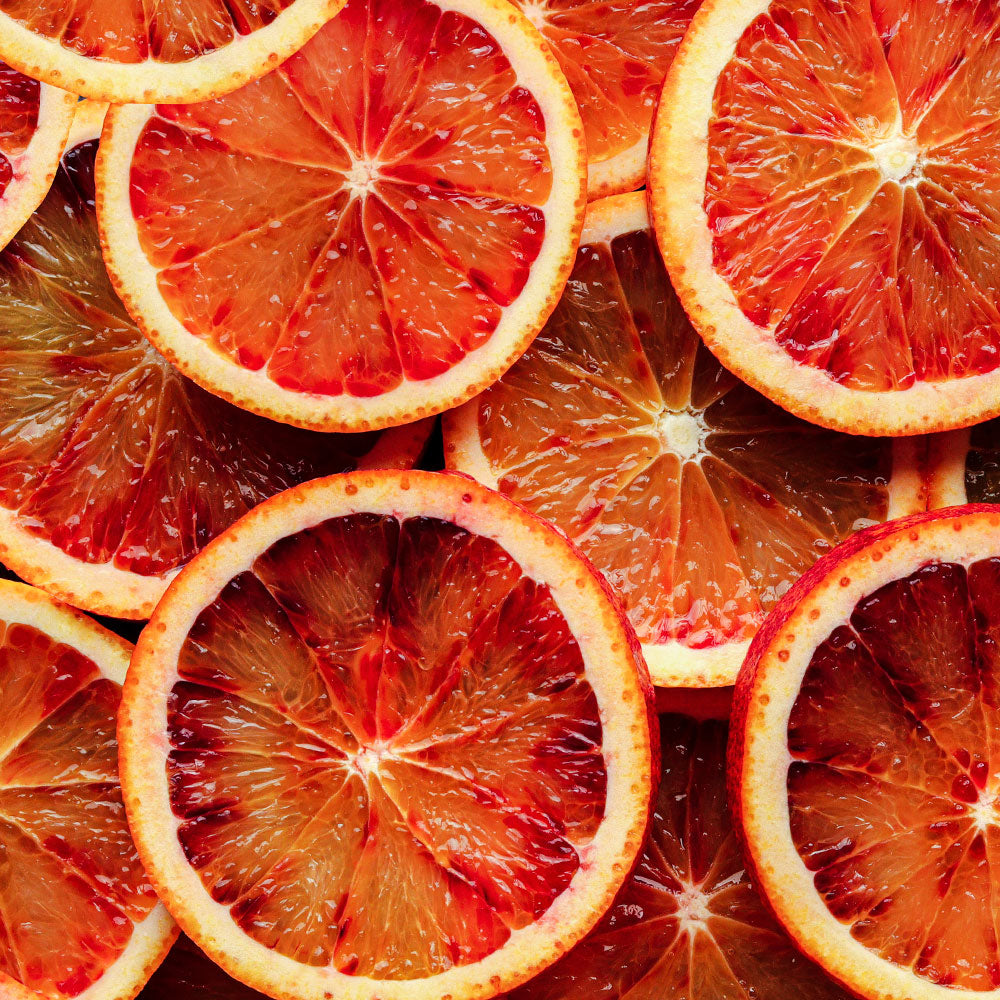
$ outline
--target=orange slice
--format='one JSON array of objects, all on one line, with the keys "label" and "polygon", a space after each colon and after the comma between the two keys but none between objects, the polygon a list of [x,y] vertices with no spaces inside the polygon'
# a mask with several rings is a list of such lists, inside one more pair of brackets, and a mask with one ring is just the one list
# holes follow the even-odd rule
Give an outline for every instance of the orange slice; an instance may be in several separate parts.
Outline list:
[{"label": "orange slice", "polygon": [[53,179],[73,117],[76,97],[61,90],[38,83],[0,62],[0,249],[8,243],[43,199]]},{"label": "orange slice", "polygon": [[466,477],[426,472],[368,472],[307,483],[265,502],[212,543],[177,577],[143,633],[129,672],[120,730],[125,801],[138,848],[163,899],[187,934],[232,976],[272,996],[389,1000],[487,998],[520,984],[578,941],[607,909],[637,858],[651,811],[655,722],[647,703],[648,680],[632,634],[603,581],[553,527]]},{"label": "orange slice", "polygon": [[584,207],[586,167],[579,115],[558,64],[530,23],[504,0],[456,0],[442,6],[423,0],[350,0],[344,11],[280,69],[223,100],[186,107],[153,106],[118,109],[110,115],[98,168],[99,209],[106,260],[121,296],[152,342],[197,383],[249,410],[299,426],[330,430],[374,429],[432,414],[463,401],[498,377],[526,347],[553,308],[571,265]]},{"label": "orange slice", "polygon": [[119,617],[146,618],[175,572],[208,541],[261,499],[312,477],[359,467],[407,467],[417,459],[429,432],[429,422],[368,435],[336,436],[297,430],[248,414],[209,394],[178,374],[143,338],[113,291],[101,258],[93,201],[93,164],[103,105],[83,102],[70,145],[48,197],[0,257],[0,284],[4,305],[0,349],[0,560],[25,579],[78,606]]},{"label": "orange slice", "polygon": [[918,442],[859,438],[817,428],[785,413],[725,371],[702,345],[673,292],[650,229],[643,192],[592,202],[568,290],[535,343],[501,380],[444,420],[447,462],[556,523],[591,558],[623,598],[656,684],[691,687],[732,684],[750,640],[767,612],[805,568],[860,526],[924,508]]},{"label": "orange slice", "polygon": [[342,7],[344,0],[233,0],[188,0],[184,3],[160,4],[106,0],[71,0],[68,5],[60,0],[8,0],[0,10],[0,58],[31,77],[95,100],[117,103],[163,101],[199,101],[227,93],[271,70],[296,50]]},{"label": "orange slice", "polygon": [[583,117],[588,153],[588,194],[591,199],[636,189],[644,185],[650,128],[662,82],[679,43],[701,0],[652,0],[640,3],[630,0],[514,0],[539,29],[559,60]]},{"label": "orange slice", "polygon": [[7,1000],[64,1000],[79,996],[91,1000],[131,1000],[167,953],[177,930],[157,899],[140,863],[128,829],[119,785],[115,723],[131,646],[88,619],[23,584],[0,580],[0,969],[0,994]]},{"label": "orange slice", "polygon": [[1000,729],[996,695],[1000,673],[1000,507],[968,506],[906,519],[859,534],[818,563],[783,600],[755,641],[737,685],[731,751],[731,801],[741,814],[750,865],[769,904],[800,948],[859,996],[875,1000],[934,1000],[1000,997],[1000,947],[996,930],[1000,909],[1000,770],[996,754]]},{"label": "orange slice", "polygon": [[817,423],[859,434],[907,434],[960,427],[1000,413],[1000,321],[996,293],[1000,272],[1000,145],[995,65],[1000,57],[1000,11],[989,5],[941,2],[856,4],[746,0],[714,0],[700,9],[667,77],[652,145],[651,194],[657,234],[679,296],[711,349],[727,367],[782,406]]},{"label": "orange slice", "polygon": [[969,503],[1000,503],[1000,420],[990,420],[970,428],[957,430],[932,436],[929,447],[928,498],[931,509]]},{"label": "orange slice", "polygon": [[509,995],[509,1000],[675,1000],[747,1000],[848,1000],[848,995],[812,963],[801,956],[767,910],[745,872],[742,854],[725,801],[725,755],[727,728],[725,721],[672,714],[660,716],[662,777],[650,833],[637,867],[612,907],[592,933],[551,968]]}]

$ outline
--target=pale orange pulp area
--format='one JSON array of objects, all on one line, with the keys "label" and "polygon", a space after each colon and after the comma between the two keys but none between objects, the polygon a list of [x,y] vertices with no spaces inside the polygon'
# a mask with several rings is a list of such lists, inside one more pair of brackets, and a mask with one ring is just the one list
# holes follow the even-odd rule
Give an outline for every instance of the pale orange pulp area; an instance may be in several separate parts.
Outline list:
[{"label": "pale orange pulp area", "polygon": [[144,918],[155,904],[155,895],[143,872],[126,824],[117,771],[116,715],[120,698],[119,686],[101,676],[94,663],[75,650],[26,625],[0,622],[0,703],[3,715],[0,739],[0,971],[45,996],[74,997],[102,976],[128,944],[135,922]]},{"label": "pale orange pulp area", "polygon": [[171,800],[184,853],[208,890],[252,939],[309,965],[330,965],[347,974],[397,980],[419,978],[482,959],[546,911],[581,866],[581,849],[591,841],[604,814],[606,778],[598,707],[576,642],[547,588],[532,581],[498,544],[437,519],[355,514],[332,519],[275,543],[201,612],[183,647],[169,711]]},{"label": "pale orange pulp area", "polygon": [[683,716],[661,715],[663,775],[650,832],[638,865],[613,905],[591,934],[550,968],[508,996],[510,1000],[579,1000],[585,996],[614,1000],[717,1000],[721,998],[770,1000],[846,1000],[846,996],[819,969],[800,955],[770,916],[746,874],[725,797],[726,724],[718,721],[696,722]]},{"label": "pale orange pulp area", "polygon": [[605,161],[647,139],[662,82],[688,24],[699,6],[701,0],[654,0],[642,4],[625,0],[515,0],[545,36],[564,71],[582,114],[590,161]]},{"label": "pale orange pulp area", "polygon": [[999,13],[987,4],[938,2],[918,6],[899,0],[845,6],[833,0],[777,0],[745,30],[717,84],[709,130],[709,164],[704,203],[712,234],[714,265],[733,290],[748,319],[767,329],[792,358],[855,390],[887,391],[990,372],[1000,364],[1000,317],[994,296],[1000,274],[1000,191],[995,180],[1000,164]]},{"label": "pale orange pulp area", "polygon": [[887,584],[857,605],[848,624],[836,629],[813,655],[790,718],[788,736],[793,761],[788,782],[792,837],[829,909],[869,949],[925,979],[959,989],[989,991],[1000,986],[997,927],[1000,872],[1000,812],[998,801],[1000,658],[1000,558],[961,565],[932,562],[910,576]]},{"label": "pale orange pulp area", "polygon": [[37,127],[41,92],[39,83],[23,75],[5,64],[0,63],[0,197],[15,177],[16,171],[15,162],[25,151]]},{"label": "pale orange pulp area", "polygon": [[340,435],[303,431],[251,415],[213,396],[179,375],[143,338],[113,291],[101,256],[93,199],[94,145],[86,143],[68,154],[44,203],[0,256],[0,280],[6,315],[0,335],[0,387],[5,403],[0,435],[0,504],[17,512],[24,527],[76,558],[143,574],[163,573],[185,563],[205,544],[261,500],[308,479],[352,469],[378,438],[376,434]]},{"label": "pale orange pulp area", "polygon": [[817,557],[865,523],[885,520],[892,457],[889,442],[828,432],[789,416],[726,372],[700,343],[672,289],[649,231],[620,235],[608,245],[586,245],[580,250],[568,289],[536,342],[503,378],[479,397],[478,426],[483,450],[504,491],[558,525],[576,541],[621,594],[641,640],[653,643],[676,639],[696,649],[749,638],[773,604]]},{"label": "pale orange pulp area", "polygon": [[242,367],[265,373],[283,389],[332,395],[371,396],[445,372],[492,337],[505,308],[521,293],[543,241],[551,168],[541,108],[523,87],[498,43],[472,19],[423,1],[398,5],[390,0],[350,0],[345,9],[280,69],[222,99],[197,105],[159,107],[138,140],[131,168],[131,202],[143,248],[158,273],[159,291],[182,324]]}]

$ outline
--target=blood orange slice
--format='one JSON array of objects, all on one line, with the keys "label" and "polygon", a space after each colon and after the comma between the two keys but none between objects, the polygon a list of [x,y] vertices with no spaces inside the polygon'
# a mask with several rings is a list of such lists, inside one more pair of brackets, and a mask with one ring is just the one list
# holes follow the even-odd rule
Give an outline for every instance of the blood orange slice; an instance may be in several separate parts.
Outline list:
[{"label": "blood orange slice", "polygon": [[131,1000],[169,949],[177,932],[143,872],[127,826],[118,778],[115,720],[132,647],[85,617],[22,584],[0,580],[0,994],[7,1000],[64,1000],[78,996],[91,1000]]},{"label": "blood orange slice", "polygon": [[658,237],[681,300],[710,347],[727,367],[798,416],[857,434],[906,434],[965,426],[1000,412],[1000,320],[996,292],[1000,263],[1000,195],[993,180],[1000,166],[995,68],[1000,55],[1000,11],[988,4],[946,2],[846,4],[823,0],[716,0],[701,7],[667,77],[652,146],[651,194]]},{"label": "blood orange slice", "polygon": [[514,0],[548,41],[566,76],[583,117],[588,153],[588,194],[591,199],[640,188],[645,180],[650,128],[661,86],[674,53],[701,0],[654,0],[637,4],[634,0]]},{"label": "blood orange slice", "polygon": [[553,527],[466,477],[424,472],[371,472],[335,476],[298,487],[260,505],[204,550],[174,581],[143,634],[130,670],[119,734],[128,813],[140,852],[162,897],[187,934],[232,975],[272,996],[375,998],[487,998],[520,984],[579,940],[607,909],[638,856],[651,808],[655,722],[647,704],[648,682],[632,633],[600,577]]},{"label": "blood orange slice", "polygon": [[766,613],[806,567],[860,526],[924,509],[918,442],[859,438],[817,428],[785,413],[725,371],[703,346],[674,295],[650,230],[643,192],[592,202],[569,286],[548,324],[526,353],[501,380],[460,409],[444,416],[447,463],[518,500],[565,531],[605,574],[625,602],[656,684],[694,687],[732,684],[753,635]]},{"label": "blood orange slice", "polygon": [[662,777],[651,829],[637,868],[611,908],[592,933],[552,967],[511,994],[508,1000],[675,1000],[847,1000],[847,994],[812,963],[802,957],[766,909],[745,871],[741,851],[726,805],[724,764],[727,730],[725,721],[670,714],[660,716]]},{"label": "blood orange slice", "polygon": [[994,419],[972,427],[932,436],[929,448],[928,498],[931,509],[969,503],[1000,503],[1000,420]]},{"label": "blood orange slice", "polygon": [[741,813],[749,859],[770,905],[800,947],[859,996],[881,1000],[942,1000],[949,997],[1000,997],[1000,948],[996,931],[1000,907],[1000,816],[996,751],[1000,729],[996,695],[1000,668],[1000,507],[968,506],[906,519],[859,534],[818,563],[783,600],[755,641],[737,685],[731,767],[733,802]]},{"label": "blood orange slice", "polygon": [[61,90],[41,84],[0,62],[0,249],[8,243],[42,200],[52,181],[72,122],[76,97]]},{"label": "blood orange slice", "polygon": [[199,101],[230,91],[270,70],[298,48],[343,6],[344,0],[266,0],[262,3],[224,0],[187,0],[182,4],[124,3],[111,0],[75,0],[68,4],[53,0],[8,0],[0,10],[0,58],[29,76],[93,99],[112,102]]},{"label": "blood orange slice", "polygon": [[193,380],[250,411],[301,426],[329,430],[369,430],[435,413],[463,401],[498,377],[526,347],[555,304],[570,268],[585,203],[586,166],[579,114],[559,66],[531,24],[504,0],[350,0],[344,11],[280,69],[223,100],[188,107],[150,106],[115,110],[106,129],[98,171],[99,207],[105,253],[116,287],[149,338]]},{"label": "blood orange slice", "polygon": [[0,337],[0,559],[23,578],[80,607],[120,617],[147,618],[171,577],[199,548],[261,499],[308,478],[363,466],[407,467],[417,459],[431,427],[426,423],[379,433],[339,436],[300,431],[249,414],[214,397],[178,374],[144,339],[113,292],[101,256],[93,203],[93,164],[103,105],[85,102],[73,130],[73,141],[46,200],[0,257],[4,317]]}]

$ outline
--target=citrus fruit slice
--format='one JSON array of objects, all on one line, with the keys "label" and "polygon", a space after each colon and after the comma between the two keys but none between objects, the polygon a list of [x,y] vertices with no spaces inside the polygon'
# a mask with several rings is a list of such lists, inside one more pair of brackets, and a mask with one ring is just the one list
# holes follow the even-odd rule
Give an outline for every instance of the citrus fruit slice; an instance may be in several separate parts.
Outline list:
[{"label": "citrus fruit slice", "polygon": [[8,0],[0,10],[0,58],[31,77],[95,100],[117,103],[163,101],[199,101],[230,91],[274,68],[300,46],[343,6],[343,0],[269,0],[259,3],[248,0],[187,0],[183,3],[160,4],[103,0],[74,0],[68,5],[57,0]]},{"label": "citrus fruit slice", "polygon": [[0,994],[7,1000],[63,1000],[83,995],[88,1000],[131,1000],[168,951],[177,931],[142,869],[128,829],[119,785],[115,723],[132,647],[91,620],[23,584],[0,579],[0,971]]},{"label": "citrus fruit slice", "polygon": [[570,268],[585,204],[586,165],[579,113],[557,62],[530,23],[504,0],[350,0],[345,9],[280,69],[225,99],[186,107],[153,106],[116,109],[109,118],[98,166],[99,211],[106,259],[119,293],[150,339],[190,377],[212,391],[254,412],[300,426],[330,430],[372,429],[439,412],[466,399],[499,376],[526,347],[555,304]]},{"label": "citrus fruit slice", "polygon": [[147,618],[172,576],[201,546],[260,500],[304,479],[363,466],[407,467],[417,459],[430,430],[429,422],[380,433],[340,436],[297,430],[247,413],[209,394],[181,376],[145,340],[114,293],[102,262],[93,201],[93,164],[103,105],[84,102],[67,152],[47,198],[0,257],[0,290],[5,308],[0,343],[0,560],[22,577],[77,606],[118,617]]},{"label": "citrus fruit slice", "polygon": [[819,428],[788,415],[724,370],[701,343],[673,292],[650,230],[644,191],[591,202],[570,285],[546,326],[525,354],[496,384],[444,419],[447,462],[552,520],[590,557],[623,598],[656,684],[693,687],[732,684],[753,635],[766,613],[803,570],[859,526],[925,508],[916,442],[858,438]]},{"label": "citrus fruit slice", "polygon": [[950,997],[1000,997],[1000,947],[996,930],[1000,907],[1000,820],[997,689],[1000,672],[1000,507],[979,505],[916,516],[859,533],[808,571],[781,603],[755,640],[737,685],[731,746],[731,802],[741,815],[749,862],[772,909],[802,950],[861,997],[883,1000],[943,1000]]},{"label": "citrus fruit slice", "polygon": [[957,428],[1000,412],[1000,319],[995,291],[1000,270],[1000,193],[992,179],[1000,168],[995,70],[1000,54],[1000,12],[990,5],[951,2],[850,4],[811,0],[714,0],[700,8],[667,76],[651,146],[650,186],[656,231],[678,294],[709,346],[726,366],[770,398],[806,419],[854,433],[894,435]]},{"label": "citrus fruit slice", "polygon": [[566,76],[582,114],[588,151],[588,194],[591,199],[636,189],[644,185],[650,128],[663,80],[678,45],[701,0],[653,0],[641,3],[630,0],[514,0],[548,41]]},{"label": "citrus fruit slice", "polygon": [[73,95],[30,79],[0,62],[0,249],[8,243],[42,200],[53,179],[73,117],[76,99]]},{"label": "citrus fruit slice", "polygon": [[139,1000],[175,1000],[179,997],[201,1000],[265,1000],[264,995],[229,976],[213,962],[185,935],[181,935],[166,958],[153,975],[142,991]]},{"label": "citrus fruit slice", "polygon": [[928,476],[928,499],[931,509],[969,503],[1000,503],[1000,420],[995,419],[984,422],[973,427],[931,436],[929,445]]},{"label": "citrus fruit slice", "polygon": [[612,907],[591,934],[550,968],[509,995],[509,1000],[580,1000],[599,997],[608,1000],[747,1000],[848,1000],[848,995],[799,953],[768,912],[747,875],[725,797],[726,721],[711,718],[699,720],[680,714],[660,715],[662,777],[650,832],[637,867]]},{"label": "citrus fruit slice", "polygon": [[127,810],[139,850],[163,899],[187,934],[230,974],[268,995],[302,998],[487,998],[520,984],[579,940],[607,909],[638,856],[651,811],[655,721],[647,702],[649,683],[630,629],[600,576],[552,526],[466,477],[440,473],[379,471],[336,476],[299,486],[260,505],[207,547],[174,581],[140,639],[129,673],[119,733]]}]

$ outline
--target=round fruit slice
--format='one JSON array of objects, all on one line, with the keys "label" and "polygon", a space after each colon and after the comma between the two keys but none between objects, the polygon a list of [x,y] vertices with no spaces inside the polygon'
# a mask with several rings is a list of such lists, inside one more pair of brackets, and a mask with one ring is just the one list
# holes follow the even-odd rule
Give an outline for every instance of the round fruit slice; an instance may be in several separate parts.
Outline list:
[{"label": "round fruit slice", "polygon": [[662,742],[662,777],[651,829],[637,868],[611,908],[592,933],[552,967],[511,994],[508,1000],[672,1000],[679,997],[688,1000],[848,1000],[848,995],[812,963],[801,956],[767,910],[745,872],[741,850],[726,805],[724,767],[727,727],[725,721],[670,714],[659,717]]},{"label": "round fruit slice", "polygon": [[83,995],[87,1000],[131,1000],[169,950],[177,931],[144,873],[129,832],[119,786],[115,723],[132,647],[91,620],[23,584],[1,580],[0,591],[0,994],[7,1000],[62,1000]]},{"label": "round fruit slice", "polygon": [[737,685],[730,759],[731,801],[741,815],[750,864],[771,907],[801,949],[858,995],[876,1000],[936,1000],[971,996],[1000,998],[1000,790],[998,690],[1000,673],[1000,507],[980,505],[912,517],[859,534],[819,562],[786,596],[755,640]]},{"label": "round fruit slice", "polygon": [[928,498],[931,509],[969,503],[1000,503],[1000,420],[990,420],[971,428],[953,431],[931,437],[929,447]]},{"label": "round fruit slice", "polygon": [[109,0],[72,0],[68,5],[58,0],[9,0],[0,11],[0,57],[25,74],[92,99],[117,103],[163,101],[199,101],[229,92],[267,72],[290,55],[343,6],[344,0],[188,0],[183,3],[158,4]]},{"label": "round fruit slice", "polygon": [[260,500],[309,478],[359,467],[408,467],[417,459],[430,430],[429,422],[379,433],[336,436],[298,430],[251,415],[209,394],[181,376],[145,340],[112,290],[101,256],[94,209],[93,164],[103,105],[83,102],[68,150],[46,200],[0,257],[0,291],[5,306],[0,345],[0,559],[23,578],[80,607],[118,617],[147,618],[172,576],[208,541]]},{"label": "round fruit slice", "polygon": [[601,578],[554,527],[466,477],[426,472],[367,472],[337,476],[299,486],[260,505],[204,550],[174,581],[143,634],[130,670],[119,733],[128,813],[139,849],[158,890],[187,934],[232,976],[273,996],[397,1000],[435,997],[488,998],[522,983],[578,941],[606,911],[638,856],[652,806],[655,718],[648,705],[648,679],[631,630]]},{"label": "round fruit slice", "polygon": [[643,191],[591,203],[569,287],[540,336],[501,380],[444,420],[447,463],[520,501],[561,528],[591,558],[623,598],[656,684],[693,687],[732,684],[751,639],[766,613],[807,566],[859,527],[925,508],[916,442],[858,438],[822,429],[788,415],[724,370],[700,341],[673,292],[650,230]]},{"label": "round fruit slice", "polygon": [[0,62],[0,249],[8,243],[43,199],[53,179],[73,118],[76,97],[54,87],[47,86],[25,76]]},{"label": "round fruit slice", "polygon": [[662,83],[677,47],[701,0],[653,0],[641,3],[630,0],[610,0],[596,4],[591,0],[514,0],[548,41],[566,76],[581,111],[588,149],[588,194],[591,199],[641,187],[645,181],[650,128]]},{"label": "round fruit slice", "polygon": [[252,411],[299,426],[330,430],[374,429],[436,413],[462,402],[497,378],[523,351],[553,308],[570,269],[584,209],[586,166],[580,117],[559,66],[536,30],[504,0],[350,0],[345,10],[281,68],[223,100],[186,107],[132,107],[112,111],[98,166],[99,209],[105,253],[117,289],[148,337],[190,377],[212,391]]},{"label": "round fruit slice", "polygon": [[908,434],[961,427],[1000,413],[1000,190],[994,180],[1000,168],[1000,110],[996,69],[1000,55],[1000,8],[952,2],[845,4],[815,0],[713,0],[700,9],[667,77],[652,141],[651,195],[657,234],[681,301],[710,347],[727,367],[793,413],[827,426],[862,434]]}]

